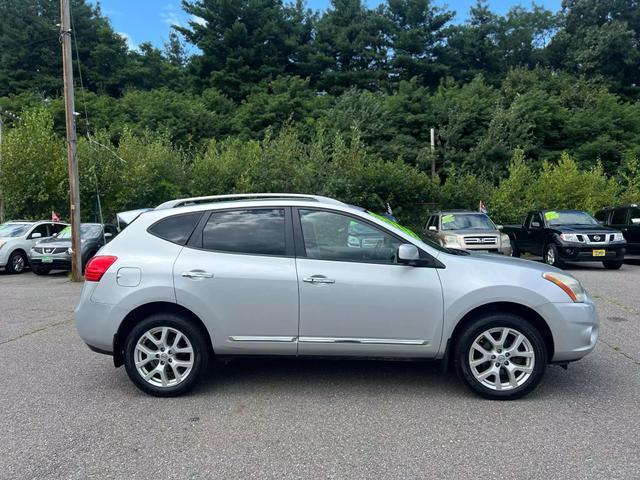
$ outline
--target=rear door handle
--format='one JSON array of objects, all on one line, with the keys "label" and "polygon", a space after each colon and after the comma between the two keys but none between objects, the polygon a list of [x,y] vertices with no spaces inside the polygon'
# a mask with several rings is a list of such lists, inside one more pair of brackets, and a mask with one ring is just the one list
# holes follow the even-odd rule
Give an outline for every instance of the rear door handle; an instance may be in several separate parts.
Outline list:
[{"label": "rear door handle", "polygon": [[317,275],[316,275],[309,277],[305,277],[303,278],[303,282],[311,283],[316,284],[334,284],[335,280],[323,276]]},{"label": "rear door handle", "polygon": [[209,272],[201,271],[188,271],[182,273],[181,276],[185,278],[197,279],[212,278],[214,277],[214,274]]}]

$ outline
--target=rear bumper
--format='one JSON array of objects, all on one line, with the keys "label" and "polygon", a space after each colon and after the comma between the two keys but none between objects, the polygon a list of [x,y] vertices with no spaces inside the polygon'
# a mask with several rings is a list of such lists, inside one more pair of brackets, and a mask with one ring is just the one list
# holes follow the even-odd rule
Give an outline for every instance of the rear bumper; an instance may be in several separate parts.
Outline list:
[{"label": "rear bumper", "polygon": [[95,302],[91,298],[97,283],[85,281],[79,302],[74,312],[75,326],[79,335],[91,350],[110,355],[113,351],[113,340],[121,321],[126,314],[113,305]]},{"label": "rear bumper", "polygon": [[539,313],[548,321],[554,341],[554,354],[551,362],[563,363],[578,360],[592,351],[596,344],[599,332],[599,320],[595,307],[588,297],[586,303],[550,303],[543,305],[539,308]]},{"label": "rear bumper", "polygon": [[[616,261],[623,261],[624,259],[626,249],[624,245],[582,246],[563,245],[558,248],[559,252],[562,259],[566,261],[575,262],[584,261],[599,262],[607,260]],[[604,250],[605,254],[604,256],[594,256],[594,251],[598,251],[600,250]]]}]

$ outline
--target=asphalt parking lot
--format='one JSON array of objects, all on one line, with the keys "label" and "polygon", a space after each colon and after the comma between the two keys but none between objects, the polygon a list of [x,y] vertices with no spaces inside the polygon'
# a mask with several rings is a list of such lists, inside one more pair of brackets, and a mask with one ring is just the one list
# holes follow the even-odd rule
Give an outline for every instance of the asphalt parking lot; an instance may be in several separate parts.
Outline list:
[{"label": "asphalt parking lot", "polygon": [[570,269],[595,297],[601,318],[601,337],[594,353],[568,368],[550,367],[539,389],[524,399],[513,402],[484,401],[470,392],[450,373],[443,373],[437,363],[301,360],[244,360],[216,366],[204,383],[186,398],[160,399],[144,395],[130,383],[123,368],[113,369],[111,358],[90,352],[75,333],[71,315],[82,285],[70,283],[64,273],[41,278],[29,273],[17,276],[0,274],[0,364],[4,373],[0,391],[0,479],[170,478],[191,479],[220,478],[563,478],[587,478],[636,479],[640,477],[640,262],[615,271],[583,266]]}]

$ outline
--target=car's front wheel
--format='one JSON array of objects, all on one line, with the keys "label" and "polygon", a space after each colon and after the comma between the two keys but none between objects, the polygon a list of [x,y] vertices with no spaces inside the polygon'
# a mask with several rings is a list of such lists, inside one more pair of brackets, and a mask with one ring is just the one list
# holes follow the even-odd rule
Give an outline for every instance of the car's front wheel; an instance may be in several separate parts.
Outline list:
[{"label": "car's front wheel", "polygon": [[603,261],[603,264],[606,269],[617,270],[621,268],[623,264],[623,261]]},{"label": "car's front wheel", "polygon": [[28,265],[28,261],[26,256],[23,252],[19,251],[13,251],[9,257],[6,267],[7,272],[11,274],[16,274],[23,273],[25,269]]},{"label": "car's front wheel", "polygon": [[531,392],[541,380],[547,365],[547,350],[543,339],[538,330],[521,317],[507,313],[496,313],[480,317],[465,328],[455,343],[454,352],[454,361],[457,373],[470,388],[485,398],[505,400],[517,399]]},{"label": "car's front wheel", "polygon": [[559,251],[556,245],[552,243],[545,246],[543,258],[546,264],[554,266],[558,268],[563,268],[564,264],[560,256]]},{"label": "car's front wheel", "polygon": [[156,396],[164,397],[181,395],[194,387],[207,365],[209,357],[209,345],[205,338],[205,333],[192,322],[179,315],[168,314],[154,314],[144,319],[135,326],[126,338],[124,362],[127,373],[136,386],[146,393]]}]

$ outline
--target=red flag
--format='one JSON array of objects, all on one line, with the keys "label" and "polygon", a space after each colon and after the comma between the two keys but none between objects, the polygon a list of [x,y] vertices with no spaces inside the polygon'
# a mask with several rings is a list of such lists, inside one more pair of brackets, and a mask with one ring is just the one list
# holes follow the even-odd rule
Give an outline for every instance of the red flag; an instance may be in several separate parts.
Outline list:
[{"label": "red flag", "polygon": [[59,215],[52,210],[51,215],[51,220],[54,222],[59,222],[60,220],[60,219]]},{"label": "red flag", "polygon": [[487,214],[487,210],[485,205],[483,201],[481,200],[479,204],[479,212],[486,214]]}]

